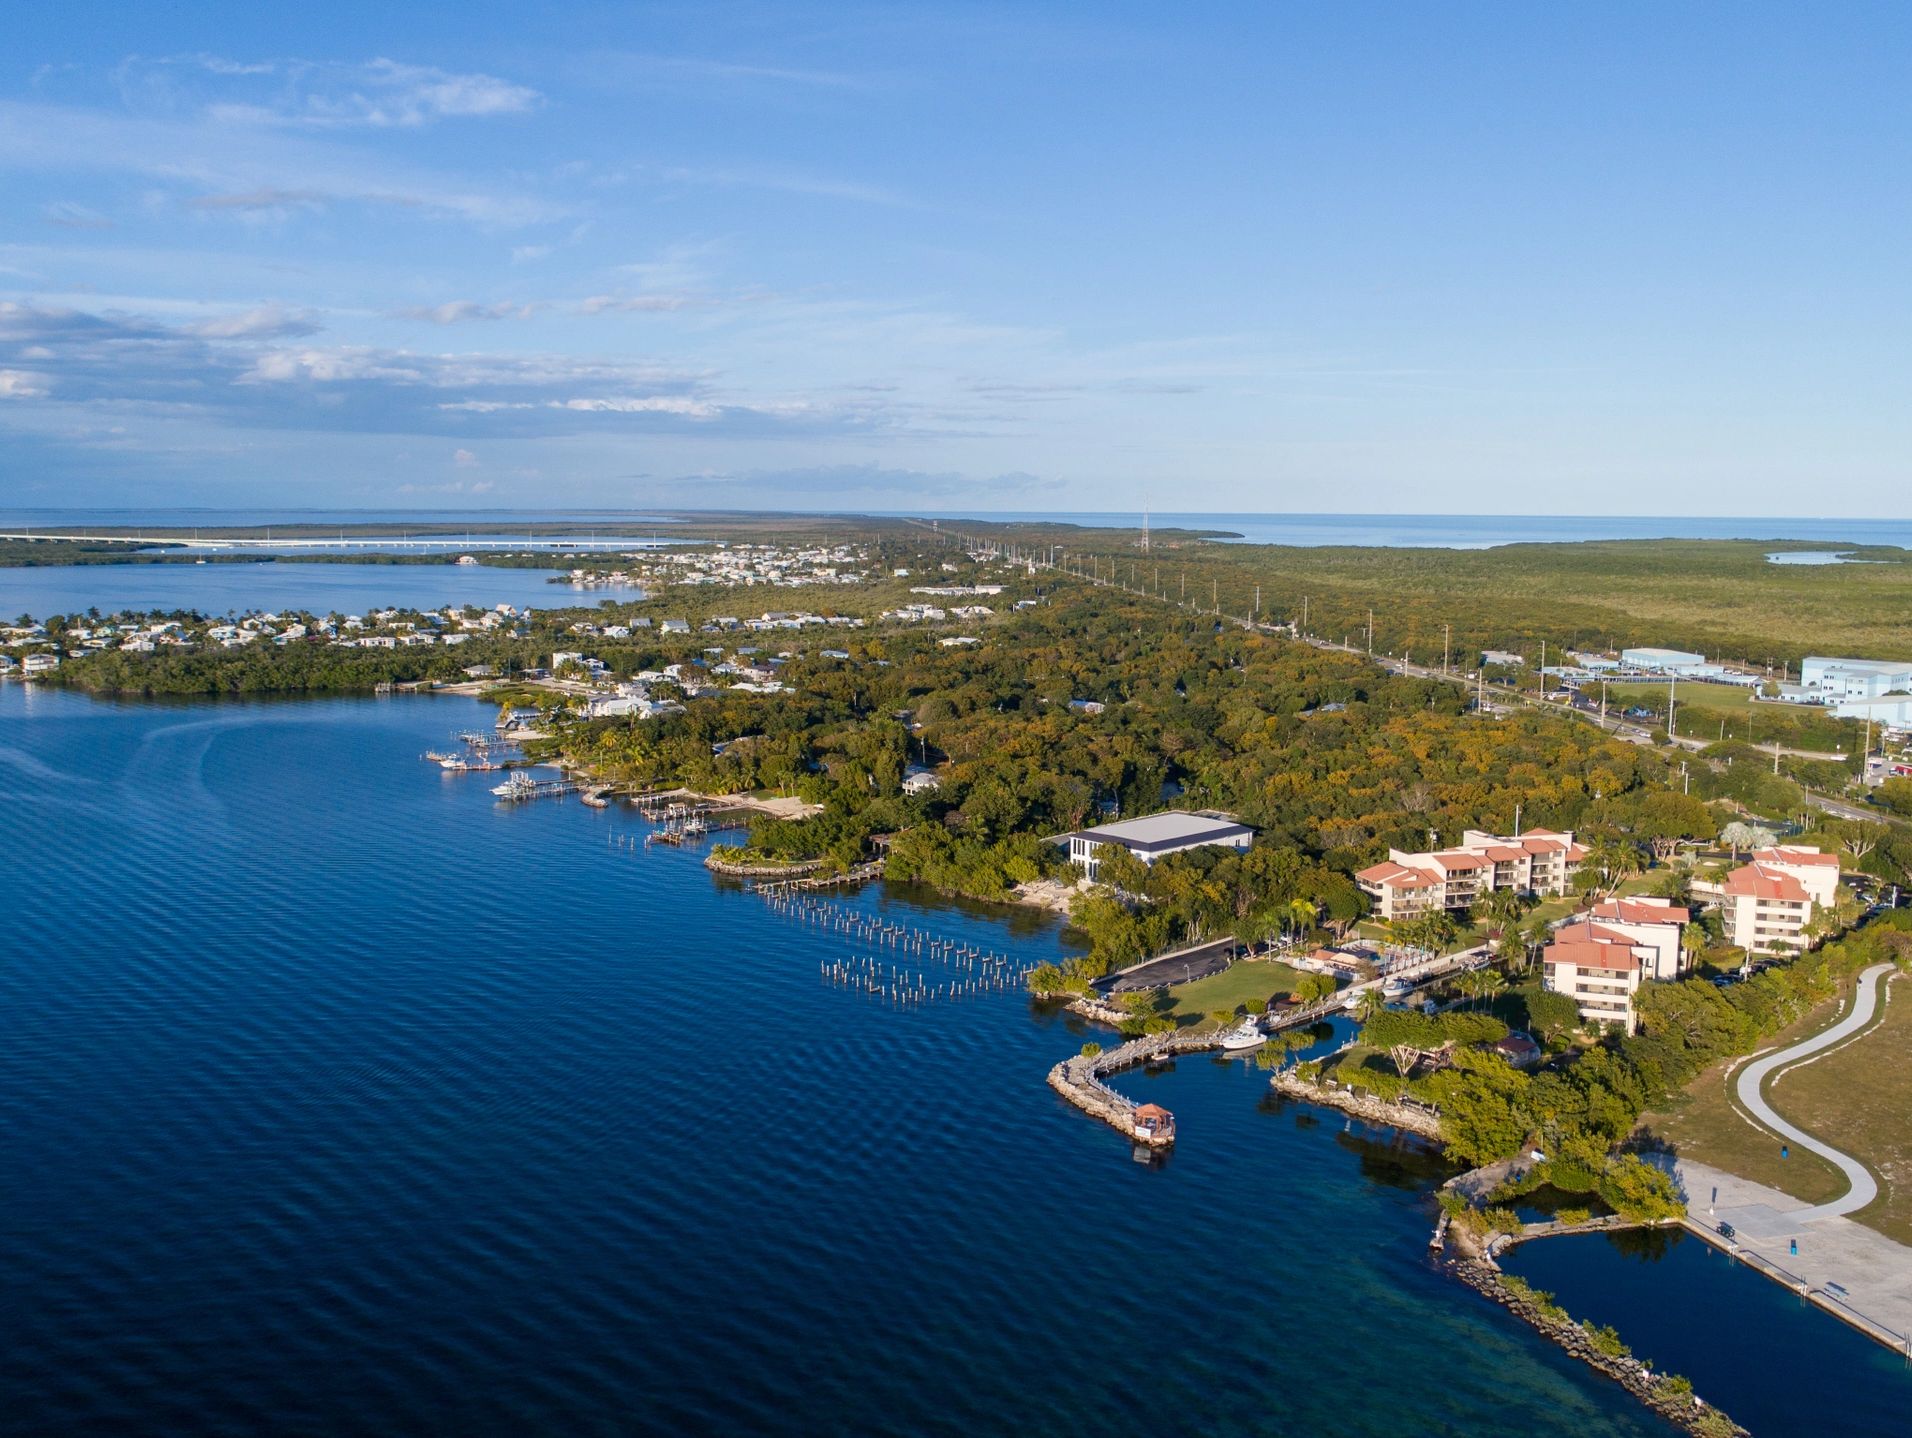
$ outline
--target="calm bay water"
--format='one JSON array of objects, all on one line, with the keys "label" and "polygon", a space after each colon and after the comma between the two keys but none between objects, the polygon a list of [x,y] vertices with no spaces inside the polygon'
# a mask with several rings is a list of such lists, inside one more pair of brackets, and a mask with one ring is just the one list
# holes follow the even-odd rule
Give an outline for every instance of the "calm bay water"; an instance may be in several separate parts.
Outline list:
[{"label": "calm bay water", "polygon": [[[1430,1163],[1415,1147],[1300,1108],[1275,1108],[1252,1069],[1202,1058],[1137,1084],[1177,1109],[1185,1141],[1161,1169],[1135,1163],[1124,1140],[1059,1103],[1041,1076],[1084,1036],[1011,994],[900,1013],[819,982],[819,961],[855,952],[847,940],[787,921],[701,870],[695,853],[610,847],[636,820],[562,801],[501,808],[480,777],[441,774],[416,756],[484,711],[446,698],[166,706],[110,704],[17,684],[0,686],[0,779],[14,851],[5,891],[9,958],[0,968],[0,1118],[10,1180],[0,1192],[0,1433],[230,1434],[817,1433],[1478,1433],[1513,1409],[1544,1412],[1588,1435],[1656,1432],[1624,1398],[1423,1265]],[[871,892],[855,903],[1034,959],[1061,951],[1044,919]]]},{"label": "calm bay water", "polygon": [[[0,1191],[0,1434],[488,1434],[561,1433],[1477,1434],[1535,1421],[1584,1437],[1665,1431],[1620,1394],[1423,1262],[1436,1164],[1414,1143],[1272,1098],[1251,1066],[1202,1057],[1124,1083],[1176,1110],[1183,1142],[1159,1168],[1046,1090],[1043,1072],[1088,1036],[1013,994],[899,1012],[819,981],[819,963],[857,953],[855,941],[785,920],[681,851],[614,848],[639,822],[562,800],[501,807],[482,776],[444,774],[417,756],[489,711],[452,697],[165,705],[107,703],[16,683],[0,685],[0,788],[14,845],[3,897],[9,955],[0,968],[0,1120],[10,1181]],[[848,903],[1035,961],[1065,951],[1046,918],[873,888]],[[1761,1371],[1709,1385],[1698,1363],[1665,1355],[1729,1404]],[[1757,1298],[1764,1280],[1740,1270],[1708,1302]],[[1809,1366],[1830,1323],[1788,1339]]]},{"label": "calm bay water", "polygon": [[1616,1326],[1626,1341],[1663,1371],[1683,1373],[1757,1435],[1904,1433],[1912,1400],[1912,1374],[1905,1359],[1838,1322],[1691,1235],[1675,1232],[1570,1238],[1529,1243],[1512,1250],[1502,1265],[1548,1291],[1576,1318]]},{"label": "calm bay water", "polygon": [[0,622],[28,613],[40,620],[54,614],[77,614],[96,606],[101,612],[194,610],[209,615],[293,609],[315,612],[361,613],[380,607],[427,609],[450,604],[549,608],[642,598],[637,587],[578,588],[546,581],[568,571],[446,564],[405,565],[272,562],[236,562],[0,567]]}]

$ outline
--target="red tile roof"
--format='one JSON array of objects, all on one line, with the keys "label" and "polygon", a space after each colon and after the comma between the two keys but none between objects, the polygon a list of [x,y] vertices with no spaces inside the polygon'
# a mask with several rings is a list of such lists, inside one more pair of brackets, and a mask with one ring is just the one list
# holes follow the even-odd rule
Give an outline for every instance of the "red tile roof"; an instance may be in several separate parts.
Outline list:
[{"label": "red tile roof", "polygon": [[1749,895],[1759,898],[1798,902],[1806,901],[1809,896],[1797,877],[1755,862],[1734,870],[1726,876],[1723,887],[1727,894],[1737,896]]},{"label": "red tile roof", "polygon": [[1558,942],[1549,945],[1543,954],[1543,961],[1553,964],[1566,963],[1582,969],[1598,969],[1620,972],[1637,972],[1641,963],[1627,945],[1596,941]]},{"label": "red tile roof", "polygon": [[1690,920],[1690,910],[1669,902],[1635,898],[1603,900],[1590,910],[1590,917],[1634,923],[1675,923],[1683,925]]},{"label": "red tile roof", "polygon": [[1751,857],[1756,861],[1810,867],[1839,867],[1840,862],[1837,855],[1822,853],[1808,847],[1798,846],[1776,846],[1755,852]]}]

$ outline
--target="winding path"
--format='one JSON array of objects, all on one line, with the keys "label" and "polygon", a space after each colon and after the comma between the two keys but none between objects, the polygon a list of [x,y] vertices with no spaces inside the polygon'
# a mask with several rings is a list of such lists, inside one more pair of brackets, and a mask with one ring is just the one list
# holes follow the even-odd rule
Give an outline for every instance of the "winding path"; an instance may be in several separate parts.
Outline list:
[{"label": "winding path", "polygon": [[1829,1029],[1747,1065],[1738,1078],[1736,1090],[1739,1101],[1760,1123],[1797,1145],[1829,1160],[1845,1174],[1849,1184],[1848,1192],[1835,1200],[1788,1214],[1794,1221],[1807,1222],[1849,1214],[1865,1207],[1875,1199],[1879,1190],[1873,1174],[1859,1161],[1821,1141],[1780,1117],[1760,1092],[1765,1081],[1774,1072],[1841,1042],[1868,1025],[1877,1010],[1881,979],[1895,970],[1893,963],[1879,963],[1860,973],[1852,1013]]}]

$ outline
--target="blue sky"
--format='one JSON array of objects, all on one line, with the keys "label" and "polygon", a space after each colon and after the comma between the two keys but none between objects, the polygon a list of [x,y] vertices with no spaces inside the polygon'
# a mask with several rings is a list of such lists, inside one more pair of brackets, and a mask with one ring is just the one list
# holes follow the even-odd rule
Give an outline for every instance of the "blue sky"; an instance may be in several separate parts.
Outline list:
[{"label": "blue sky", "polygon": [[1265,3],[1237,5],[381,5],[97,4],[15,10],[0,75],[0,505],[612,506],[1849,515],[1911,512],[1907,141],[1912,138],[1912,14],[1903,5]]}]

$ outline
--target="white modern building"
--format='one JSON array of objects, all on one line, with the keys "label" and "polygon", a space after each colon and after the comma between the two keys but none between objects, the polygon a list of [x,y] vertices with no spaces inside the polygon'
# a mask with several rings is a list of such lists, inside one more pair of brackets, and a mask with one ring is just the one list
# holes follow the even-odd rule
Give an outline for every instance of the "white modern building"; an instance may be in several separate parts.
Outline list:
[{"label": "white modern building", "polygon": [[1230,816],[1211,812],[1172,811],[1103,825],[1061,836],[1056,842],[1066,842],[1071,860],[1093,881],[1098,875],[1098,851],[1107,844],[1121,846],[1147,865],[1166,855],[1212,845],[1244,850],[1252,843],[1253,831]]},{"label": "white modern building", "polygon": [[1841,867],[1837,854],[1826,854],[1811,846],[1783,845],[1755,851],[1749,863],[1733,870],[1718,882],[1695,881],[1694,892],[1712,897],[1721,912],[1726,939],[1752,956],[1802,950],[1806,944],[1804,932],[1817,911],[1836,902]]},{"label": "white modern building", "polygon": [[1388,860],[1357,872],[1354,876],[1360,888],[1375,900],[1376,916],[1386,923],[1434,910],[1466,911],[1482,895],[1501,889],[1544,895],[1565,894],[1587,851],[1573,841],[1572,834],[1539,829],[1508,838],[1476,830],[1465,831],[1461,844],[1453,849],[1415,853],[1390,848]]},{"label": "white modern building", "polygon": [[1620,657],[1622,665],[1629,669],[1659,673],[1678,674],[1705,667],[1706,663],[1703,655],[1673,649],[1650,647],[1622,649]]},{"label": "white modern building", "polygon": [[1829,703],[1847,699],[1873,699],[1897,692],[1912,694],[1912,661],[1887,661],[1809,656],[1802,663],[1799,681],[1801,688],[1821,693]]}]

